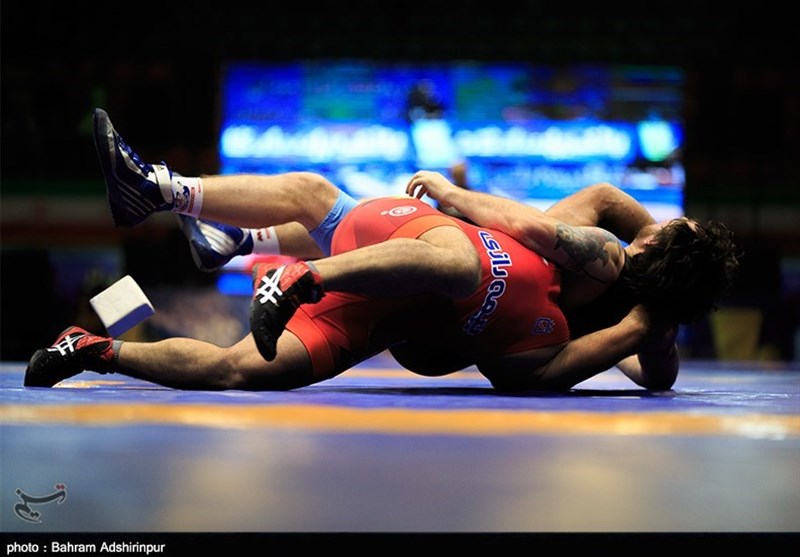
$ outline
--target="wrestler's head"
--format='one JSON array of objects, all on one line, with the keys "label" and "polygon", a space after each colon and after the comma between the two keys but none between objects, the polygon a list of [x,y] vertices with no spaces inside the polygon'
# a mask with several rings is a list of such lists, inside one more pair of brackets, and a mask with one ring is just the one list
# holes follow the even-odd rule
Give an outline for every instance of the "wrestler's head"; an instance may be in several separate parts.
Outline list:
[{"label": "wrestler's head", "polygon": [[632,245],[634,249],[627,265],[626,282],[640,301],[659,314],[678,322],[685,323],[697,321],[718,307],[720,300],[730,293],[735,275],[739,266],[737,249],[733,241],[733,233],[724,224],[714,221],[701,222],[683,217],[648,227]]}]

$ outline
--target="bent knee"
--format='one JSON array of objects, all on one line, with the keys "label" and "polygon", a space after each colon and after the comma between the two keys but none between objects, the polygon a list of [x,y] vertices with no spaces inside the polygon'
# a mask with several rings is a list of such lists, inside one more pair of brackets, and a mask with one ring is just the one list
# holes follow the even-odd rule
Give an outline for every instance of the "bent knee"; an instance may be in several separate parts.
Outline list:
[{"label": "bent knee", "polygon": [[340,189],[326,178],[320,174],[314,172],[304,171],[298,171],[287,174],[293,183],[293,186],[301,196],[305,202],[317,202],[333,204],[340,193]]},{"label": "bent knee", "polygon": [[315,228],[328,214],[335,204],[341,192],[339,188],[323,176],[313,172],[301,171],[288,173],[288,178],[291,182],[291,187],[294,193],[293,199],[296,204],[296,211],[299,221],[309,230]]}]

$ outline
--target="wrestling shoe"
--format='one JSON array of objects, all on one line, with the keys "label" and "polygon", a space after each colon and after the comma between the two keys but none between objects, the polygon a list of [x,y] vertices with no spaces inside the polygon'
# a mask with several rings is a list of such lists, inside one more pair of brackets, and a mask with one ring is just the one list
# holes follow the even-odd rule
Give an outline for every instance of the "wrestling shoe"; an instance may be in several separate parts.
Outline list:
[{"label": "wrestling shoe", "polygon": [[194,262],[201,271],[212,272],[221,268],[236,256],[252,254],[253,246],[253,239],[249,231],[234,226],[212,222],[185,215],[178,214],[179,224],[189,243],[190,251]]},{"label": "wrestling shoe", "polygon": [[105,110],[97,108],[94,112],[94,141],[107,188],[107,197],[114,224],[121,227],[131,227],[143,221],[146,217],[155,212],[170,210],[173,206],[173,197],[171,184],[172,174],[165,164],[153,165],[143,162],[137,153],[132,150],[115,130]]},{"label": "wrestling shoe", "polygon": [[37,350],[30,360],[25,373],[24,386],[39,387],[51,387],[62,380],[75,376],[88,369],[102,373],[110,371],[115,359],[111,338],[96,336],[77,326],[72,326],[62,332],[51,347]]},{"label": "wrestling shoe", "polygon": [[302,303],[317,303],[324,295],[320,276],[311,263],[301,261],[278,267],[271,267],[266,264],[257,264],[253,269],[254,283],[254,295],[250,308],[250,325],[259,353],[268,361],[275,359],[277,341],[288,322]]}]

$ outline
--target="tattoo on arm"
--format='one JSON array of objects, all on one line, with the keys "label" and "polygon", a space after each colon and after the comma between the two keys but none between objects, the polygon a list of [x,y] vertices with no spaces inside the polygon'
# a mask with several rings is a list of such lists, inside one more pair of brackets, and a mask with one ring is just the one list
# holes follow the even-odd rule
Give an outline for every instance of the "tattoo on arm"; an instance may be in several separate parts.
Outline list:
[{"label": "tattoo on arm", "polygon": [[555,250],[562,249],[569,257],[569,270],[577,272],[585,272],[587,266],[599,261],[603,267],[610,262],[610,255],[606,247],[607,243],[617,241],[615,237],[608,232],[598,228],[574,227],[559,223],[556,227],[556,237]]}]

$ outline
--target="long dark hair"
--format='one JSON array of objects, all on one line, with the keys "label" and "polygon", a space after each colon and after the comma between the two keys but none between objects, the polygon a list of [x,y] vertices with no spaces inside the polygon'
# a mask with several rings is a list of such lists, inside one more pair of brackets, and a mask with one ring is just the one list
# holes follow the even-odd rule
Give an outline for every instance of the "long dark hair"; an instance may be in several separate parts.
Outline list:
[{"label": "long dark hair", "polygon": [[635,255],[626,262],[625,279],[637,300],[658,314],[681,323],[688,323],[697,321],[718,308],[719,302],[730,293],[739,266],[737,249],[733,241],[733,233],[724,224],[714,221],[694,222],[694,227],[687,219],[675,219],[659,230],[642,252]]}]

